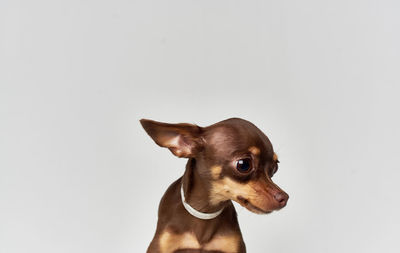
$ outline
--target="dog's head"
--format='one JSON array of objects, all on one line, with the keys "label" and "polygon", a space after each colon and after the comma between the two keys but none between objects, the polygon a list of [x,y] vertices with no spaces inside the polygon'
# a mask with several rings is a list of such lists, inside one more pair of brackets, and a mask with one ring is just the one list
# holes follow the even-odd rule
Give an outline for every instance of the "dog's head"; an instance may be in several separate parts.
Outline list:
[{"label": "dog's head", "polygon": [[207,127],[200,127],[195,125],[183,123],[177,124],[168,124],[144,119],[140,121],[146,131],[158,145],[169,148],[173,154],[179,157],[192,158],[196,161],[196,169],[199,175],[208,187],[210,205],[218,205],[224,201],[233,200],[255,213],[267,213],[284,207],[290,197],[271,180],[272,176],[277,172],[279,161],[267,136],[254,125],[246,120],[236,118],[232,118]]}]

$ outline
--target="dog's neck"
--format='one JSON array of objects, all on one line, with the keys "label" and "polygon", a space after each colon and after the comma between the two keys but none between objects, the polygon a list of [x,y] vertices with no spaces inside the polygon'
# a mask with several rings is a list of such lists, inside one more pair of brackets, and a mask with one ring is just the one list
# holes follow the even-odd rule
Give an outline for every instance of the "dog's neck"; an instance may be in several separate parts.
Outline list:
[{"label": "dog's neck", "polygon": [[216,205],[210,205],[210,197],[209,184],[208,184],[202,180],[196,168],[197,164],[195,159],[190,158],[187,163],[185,172],[183,176],[183,186],[184,194],[186,201],[189,205],[195,209],[200,212],[207,213],[212,213],[222,209],[226,206],[227,203],[223,202]]}]

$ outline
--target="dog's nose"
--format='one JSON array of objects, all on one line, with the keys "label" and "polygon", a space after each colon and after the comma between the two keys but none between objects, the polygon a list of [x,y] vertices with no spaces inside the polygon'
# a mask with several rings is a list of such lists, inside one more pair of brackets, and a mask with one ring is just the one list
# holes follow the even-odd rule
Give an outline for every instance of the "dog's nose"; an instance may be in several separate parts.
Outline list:
[{"label": "dog's nose", "polygon": [[280,207],[284,207],[287,203],[289,197],[287,193],[283,192],[277,192],[276,194],[275,192],[274,198],[279,204]]}]

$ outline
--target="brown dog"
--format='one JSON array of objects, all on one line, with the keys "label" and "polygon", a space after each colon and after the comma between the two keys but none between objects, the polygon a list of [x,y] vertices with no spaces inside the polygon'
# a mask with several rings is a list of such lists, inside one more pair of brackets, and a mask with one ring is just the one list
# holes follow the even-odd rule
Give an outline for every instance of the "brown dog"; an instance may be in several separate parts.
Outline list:
[{"label": "brown dog", "polygon": [[231,201],[234,200],[252,212],[262,214],[277,210],[285,206],[289,196],[272,182],[271,178],[277,170],[279,161],[267,136],[250,122],[237,118],[232,118],[204,128],[190,124],[169,124],[144,119],[140,121],[143,127],[153,140],[160,146],[168,148],[173,154],[179,157],[189,158],[184,175],[172,184],[168,189],[161,200],[159,208],[157,229],[154,237],[147,251],[149,253],[176,253],[180,252],[203,253],[222,252],[227,253],[246,252],[235,209]]}]

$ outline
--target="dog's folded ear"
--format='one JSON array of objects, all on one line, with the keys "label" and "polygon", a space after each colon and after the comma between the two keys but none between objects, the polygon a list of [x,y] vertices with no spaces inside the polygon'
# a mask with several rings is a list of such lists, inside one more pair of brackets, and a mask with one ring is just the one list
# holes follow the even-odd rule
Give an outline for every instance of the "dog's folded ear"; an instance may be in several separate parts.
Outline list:
[{"label": "dog's folded ear", "polygon": [[194,157],[203,147],[203,141],[201,136],[202,132],[202,128],[196,125],[184,123],[174,124],[164,123],[146,119],[141,119],[140,122],[143,127],[147,133],[159,146],[168,148],[173,154],[179,157],[183,157],[188,158]]}]

